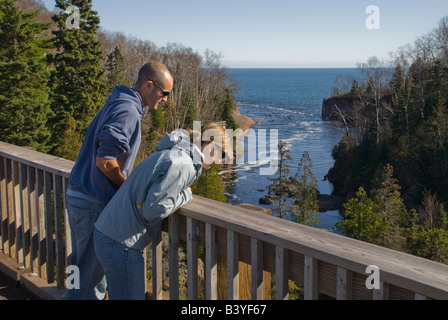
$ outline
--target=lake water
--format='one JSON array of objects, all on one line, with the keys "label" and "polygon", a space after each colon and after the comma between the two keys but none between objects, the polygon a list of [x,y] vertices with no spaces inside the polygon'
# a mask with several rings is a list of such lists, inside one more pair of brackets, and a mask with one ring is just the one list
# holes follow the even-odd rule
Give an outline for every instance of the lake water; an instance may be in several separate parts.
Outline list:
[{"label": "lake water", "polygon": [[[261,122],[254,127],[256,133],[263,129],[267,130],[268,152],[270,139],[269,132],[273,129],[278,130],[279,139],[287,142],[293,160],[289,163],[291,174],[295,174],[298,163],[304,152],[308,151],[313,163],[313,172],[318,182],[319,189],[322,194],[332,194],[332,184],[323,179],[334,163],[331,154],[332,149],[341,139],[343,132],[332,123],[322,120],[321,113],[323,99],[330,97],[338,76],[345,74],[355,74],[358,69],[228,69],[229,76],[234,77],[240,89],[236,94],[236,99],[241,113]],[[272,206],[264,206],[259,204],[259,199],[267,194],[267,186],[271,184],[270,180],[273,176],[260,175],[260,169],[269,167],[264,161],[253,165],[246,163],[230,168],[233,182],[225,186],[229,204],[236,204],[247,203],[272,209]],[[319,214],[320,224],[315,227],[326,230],[333,231],[334,224],[342,220],[338,211],[331,211]]]}]

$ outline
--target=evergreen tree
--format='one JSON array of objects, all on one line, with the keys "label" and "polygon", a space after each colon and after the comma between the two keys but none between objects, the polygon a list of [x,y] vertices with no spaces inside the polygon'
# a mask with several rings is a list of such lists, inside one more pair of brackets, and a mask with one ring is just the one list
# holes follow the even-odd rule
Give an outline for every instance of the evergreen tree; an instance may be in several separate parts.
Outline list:
[{"label": "evergreen tree", "polygon": [[344,204],[345,214],[345,220],[337,224],[336,227],[339,230],[343,230],[348,237],[368,242],[373,242],[388,228],[385,222],[377,217],[375,209],[375,204],[372,199],[369,198],[364,188],[360,187],[356,194],[356,198],[352,198],[348,202]]},{"label": "evergreen tree", "polygon": [[31,146],[42,152],[47,152],[50,133],[46,125],[47,119],[50,114],[48,95],[48,90],[49,65],[45,57],[51,42],[43,36],[44,31],[49,28],[49,24],[36,22],[34,18],[40,13],[38,11],[26,12],[20,10],[14,0],[0,0],[0,140],[22,146]]},{"label": "evergreen tree", "polygon": [[[56,7],[63,11],[53,16],[53,20],[58,24],[58,30],[54,31],[54,45],[58,50],[51,59],[55,68],[52,74],[52,106],[55,116],[52,120],[54,154],[63,157],[67,157],[74,160],[69,154],[76,154],[82,143],[82,139],[88,126],[97,112],[103,105],[105,101],[106,87],[103,77],[104,72],[101,68],[102,53],[101,44],[96,37],[96,33],[99,27],[100,20],[96,12],[92,10],[92,0],[56,0]],[[68,128],[70,123],[74,123],[74,130],[77,141],[67,146]],[[79,9],[79,17],[71,11],[72,8]]]},{"label": "evergreen tree", "polygon": [[125,85],[129,87],[129,83],[126,78],[124,71],[125,71],[124,62],[124,58],[122,54],[118,47],[114,47],[116,48],[107,56],[106,65],[106,84],[110,93],[115,86]]},{"label": "evergreen tree", "polygon": [[388,164],[382,169],[378,171],[373,181],[373,188],[371,195],[376,207],[376,217],[384,222],[385,228],[373,241],[378,244],[386,247],[393,248],[398,250],[402,249],[403,242],[404,240],[401,235],[402,231],[402,226],[405,222],[404,220],[407,216],[407,212],[400,193],[401,188],[398,184],[398,180],[393,177],[393,167]]},{"label": "evergreen tree", "polygon": [[293,219],[298,223],[306,225],[313,226],[319,223],[318,212],[319,208],[318,201],[318,188],[317,181],[312,171],[312,162],[308,152],[304,152],[298,166],[298,170],[293,183],[293,188],[294,192],[292,197],[293,205],[289,208]]},{"label": "evergreen tree", "polygon": [[224,194],[224,190],[219,173],[219,167],[217,164],[213,164],[209,170],[204,170],[196,184],[192,185],[191,187],[193,194],[207,198],[225,203],[228,200]]},{"label": "evergreen tree", "polygon": [[233,116],[236,106],[233,93],[231,89],[227,89],[226,92],[226,96],[224,101],[222,114],[221,119],[226,122],[226,129],[231,129],[235,130],[238,129],[238,125],[237,125]]},{"label": "evergreen tree", "polygon": [[279,155],[279,165],[277,173],[277,177],[269,179],[273,182],[269,187],[268,185],[268,190],[270,198],[274,200],[275,203],[277,203],[275,211],[276,211],[278,217],[283,218],[288,211],[289,208],[286,202],[288,197],[292,192],[290,175],[289,164],[288,162],[292,159],[287,148],[286,142],[280,141],[278,145]]}]

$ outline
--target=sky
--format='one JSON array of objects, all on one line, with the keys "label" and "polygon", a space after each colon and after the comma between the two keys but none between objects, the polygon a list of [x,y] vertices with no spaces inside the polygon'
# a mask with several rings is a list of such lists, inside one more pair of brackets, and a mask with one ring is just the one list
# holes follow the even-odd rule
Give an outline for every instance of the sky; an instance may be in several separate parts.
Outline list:
[{"label": "sky", "polygon": [[[356,67],[357,63],[366,62],[369,57],[376,56],[381,59],[389,59],[389,52],[396,52],[399,47],[414,43],[417,37],[427,34],[436,27],[441,18],[448,16],[448,0],[442,0],[300,0],[172,0],[168,1],[138,0],[93,0],[93,9],[97,11],[101,20],[101,26],[104,30],[120,32],[144,40],[149,40],[160,48],[169,43],[179,43],[201,54],[207,49],[223,55],[222,61],[225,66],[231,68],[271,67],[286,68]],[[54,0],[42,0],[49,10],[54,9]],[[365,11],[371,5],[377,6],[375,11]]]}]

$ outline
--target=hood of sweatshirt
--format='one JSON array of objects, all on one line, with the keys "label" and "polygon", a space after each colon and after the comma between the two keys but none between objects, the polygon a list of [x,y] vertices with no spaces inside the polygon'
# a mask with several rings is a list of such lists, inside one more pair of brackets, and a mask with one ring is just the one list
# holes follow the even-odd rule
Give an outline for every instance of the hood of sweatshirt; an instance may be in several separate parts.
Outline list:
[{"label": "hood of sweatshirt", "polygon": [[139,113],[141,116],[143,113],[143,108],[144,108],[142,99],[140,95],[136,90],[132,88],[128,88],[127,86],[121,85],[122,86],[117,86],[113,89],[112,93],[108,98],[106,102],[106,105],[110,105],[110,104],[122,101],[128,102],[131,100],[135,105],[136,106]]},{"label": "hood of sweatshirt", "polygon": [[186,132],[180,131],[173,131],[173,132],[164,136],[158,144],[156,148],[156,151],[171,150],[170,155],[172,158],[172,160],[178,159],[182,159],[182,154],[186,154],[192,159],[196,172],[201,173],[202,171],[202,166],[205,160],[205,158],[203,154],[197,146],[191,141],[189,136]]}]

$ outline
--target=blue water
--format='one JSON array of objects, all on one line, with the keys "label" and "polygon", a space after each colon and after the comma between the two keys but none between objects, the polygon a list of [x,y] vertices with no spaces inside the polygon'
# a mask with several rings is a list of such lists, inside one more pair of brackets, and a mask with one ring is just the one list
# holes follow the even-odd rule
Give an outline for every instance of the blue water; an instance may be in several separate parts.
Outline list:
[{"label": "blue water", "polygon": [[[313,172],[318,182],[320,192],[324,194],[331,194],[333,190],[332,186],[328,181],[324,181],[325,176],[334,163],[331,154],[332,149],[341,139],[343,131],[330,122],[322,120],[321,111],[323,99],[331,96],[338,76],[346,74],[356,74],[357,69],[228,69],[229,76],[234,77],[239,87],[236,93],[236,100],[241,113],[261,122],[254,127],[256,133],[261,129],[269,130],[274,129],[278,130],[279,139],[287,142],[293,160],[289,163],[291,174],[295,173],[299,161],[304,151],[308,151],[313,163]],[[270,178],[274,177],[260,175],[260,167],[267,167],[267,164],[251,165],[247,163],[235,166],[231,171],[235,179],[228,191],[227,195],[229,203],[236,204],[247,203],[260,206],[259,199],[267,194],[267,186],[271,184]],[[320,224],[315,227],[326,230],[333,231],[334,225],[342,219],[337,210],[319,214]],[[273,209],[272,205],[263,207]]]}]

